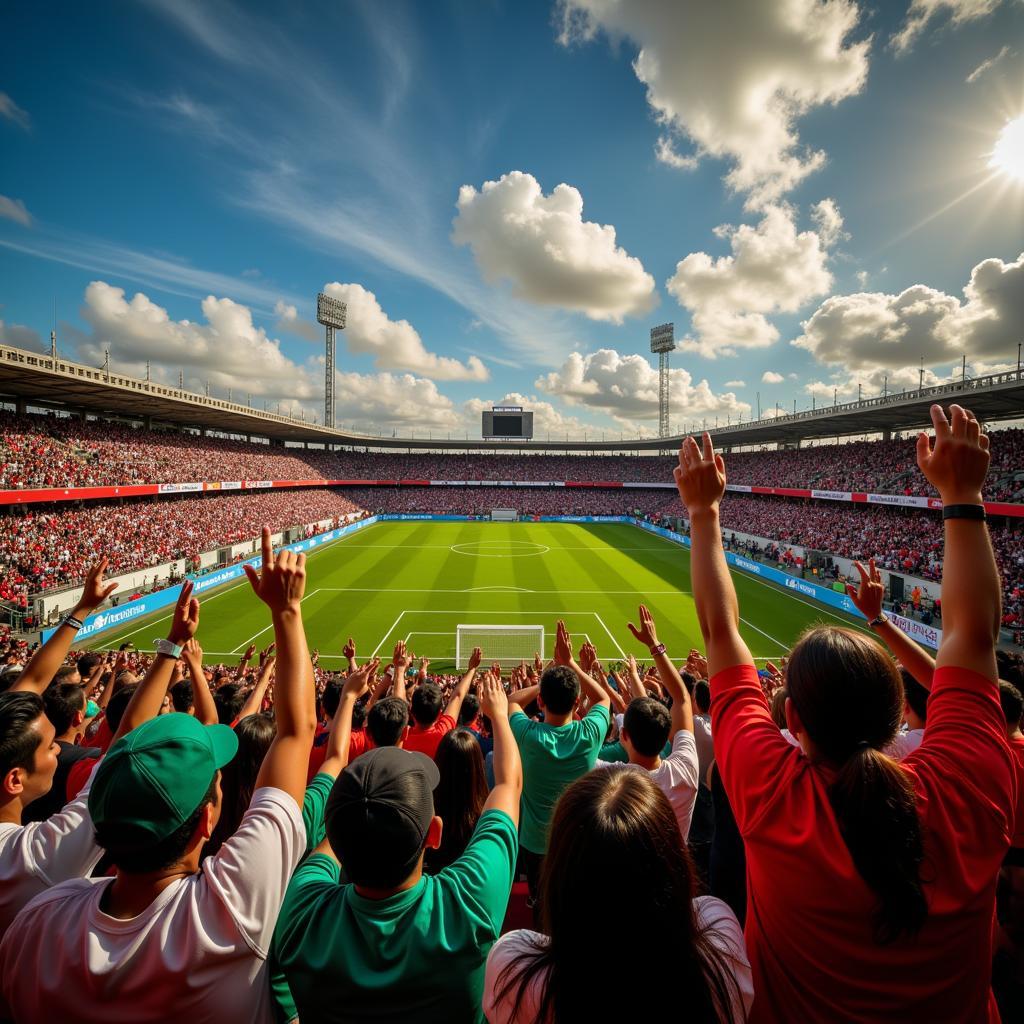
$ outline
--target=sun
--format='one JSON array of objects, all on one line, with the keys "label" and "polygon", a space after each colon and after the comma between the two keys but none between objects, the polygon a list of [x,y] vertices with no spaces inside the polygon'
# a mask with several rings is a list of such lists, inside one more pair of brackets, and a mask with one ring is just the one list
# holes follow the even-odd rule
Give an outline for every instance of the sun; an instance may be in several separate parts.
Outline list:
[{"label": "sun", "polygon": [[1006,123],[1001,132],[990,157],[989,167],[1017,181],[1024,182],[1024,114]]}]

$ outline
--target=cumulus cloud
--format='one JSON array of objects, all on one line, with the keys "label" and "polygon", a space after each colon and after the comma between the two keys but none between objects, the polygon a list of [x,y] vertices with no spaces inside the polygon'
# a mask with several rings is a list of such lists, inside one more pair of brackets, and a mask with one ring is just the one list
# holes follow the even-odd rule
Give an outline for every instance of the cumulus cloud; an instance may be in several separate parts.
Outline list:
[{"label": "cumulus cloud", "polygon": [[950,24],[955,27],[967,22],[989,15],[1001,5],[1002,0],[912,0],[903,25],[891,40],[893,48],[900,54],[905,53],[910,49],[932,19],[944,13],[948,14]]},{"label": "cumulus cloud", "polygon": [[811,300],[828,292],[833,278],[827,266],[828,252],[824,234],[832,240],[841,229],[842,219],[833,200],[825,200],[815,208],[819,230],[797,231],[792,208],[787,205],[769,206],[758,225],[721,225],[714,232],[729,243],[733,253],[716,259],[704,252],[691,253],[678,263],[674,276],[667,281],[668,291],[690,312],[696,337],[684,338],[679,348],[711,358],[733,355],[740,349],[769,347],[778,337],[778,330],[766,319],[768,314],[795,311]]},{"label": "cumulus cloud", "polygon": [[[537,378],[534,386],[547,394],[560,396],[571,404],[600,410],[625,423],[635,420],[656,420],[658,416],[658,371],[640,354],[623,355],[612,349],[601,349],[586,355],[573,352],[559,369]],[[739,415],[750,411],[749,404],[739,401],[731,391],[715,395],[706,379],[695,384],[690,372],[674,368],[671,373],[671,410],[687,417]]]},{"label": "cumulus cloud", "polygon": [[44,345],[38,332],[26,326],[17,324],[6,324],[0,319],[0,344],[21,348],[31,351],[40,352],[49,351]]},{"label": "cumulus cloud", "polygon": [[785,379],[783,375],[773,371],[765,371],[762,376],[762,383],[777,384],[782,383]]},{"label": "cumulus cloud", "polygon": [[849,237],[847,233],[843,231],[844,222],[836,201],[830,197],[820,201],[811,208],[811,217],[816,227],[823,246],[828,249],[835,245],[839,241]]},{"label": "cumulus cloud", "polygon": [[829,379],[812,381],[804,386],[803,391],[826,403],[834,401],[849,401],[859,398],[874,398],[885,393],[891,394],[905,390],[915,390],[920,386],[929,387],[940,383],[942,378],[931,369],[925,368],[922,375],[920,368],[908,366],[895,369],[878,368],[868,371],[860,371],[850,374],[844,370],[831,375]]},{"label": "cumulus cloud", "polygon": [[[691,139],[699,153],[732,162],[726,181],[731,188],[747,194],[749,205],[755,208],[776,200],[824,163],[825,154],[802,145],[796,128],[799,117],[818,106],[835,104],[860,91],[867,77],[869,40],[850,41],[860,15],[855,0],[788,0],[784,4],[762,0],[675,0],[559,0],[560,40],[565,45],[593,40],[601,31],[614,40],[625,37],[639,49],[632,66],[638,79],[647,87],[647,101],[663,128]],[[658,152],[674,152],[658,142]]]},{"label": "cumulus cloud", "polygon": [[647,313],[656,304],[655,279],[645,271],[641,262],[616,244],[615,227],[583,220],[583,197],[577,189],[562,182],[546,197],[536,179],[526,172],[511,171],[496,181],[486,181],[480,191],[467,184],[460,188],[452,238],[457,244],[469,246],[481,271],[487,281],[509,280],[516,295],[533,303],[581,312],[591,319],[621,323],[626,316]]},{"label": "cumulus cloud", "polygon": [[347,321],[342,336],[349,352],[374,355],[376,368],[384,370],[403,370],[421,374],[437,380],[487,380],[490,373],[478,357],[470,356],[465,363],[453,358],[440,356],[427,350],[420,335],[406,319],[392,321],[383,310],[375,295],[358,284],[331,282],[324,286],[324,293],[347,303]]},{"label": "cumulus cloud", "polygon": [[725,387],[741,388],[746,387],[746,382],[742,380],[730,380],[725,382]]},{"label": "cumulus cloud", "polygon": [[829,297],[802,325],[804,332],[790,343],[811,352],[822,364],[844,366],[852,370],[916,368],[922,357],[927,366],[954,363],[964,354],[971,360],[996,361],[1009,356],[1024,333],[1024,253],[1012,264],[994,257],[975,265],[964,291],[964,300],[918,283],[896,295],[874,292]]},{"label": "cumulus cloud", "polygon": [[277,330],[287,332],[310,341],[320,341],[323,335],[322,331],[316,324],[300,317],[295,305],[278,300],[274,309],[275,314],[278,318],[276,325]]},{"label": "cumulus cloud", "polygon": [[31,131],[31,122],[30,115],[22,108],[5,92],[0,92],[0,117],[10,121],[26,131]]},{"label": "cumulus cloud", "polygon": [[1004,45],[995,55],[983,61],[967,75],[965,82],[968,84],[974,84],[978,80],[998,63],[1011,53],[1010,47]]},{"label": "cumulus cloud", "polygon": [[463,406],[467,429],[471,436],[479,435],[482,423],[481,414],[484,410],[489,410],[495,405],[518,405],[534,413],[534,437],[541,438],[551,435],[565,437],[580,437],[589,432],[593,435],[595,428],[576,417],[564,412],[551,403],[532,395],[528,396],[517,392],[508,392],[500,400],[490,401],[476,398],[466,401]]},{"label": "cumulus cloud", "polygon": [[699,166],[699,157],[680,154],[676,149],[673,139],[666,135],[660,135],[657,140],[655,148],[655,156],[658,161],[679,170],[692,170]]},{"label": "cumulus cloud", "polygon": [[4,218],[12,220],[25,226],[31,226],[33,218],[27,209],[24,203],[19,199],[14,199],[0,194],[0,218]]},{"label": "cumulus cloud", "polygon": [[336,388],[338,424],[349,424],[369,433],[376,433],[385,428],[403,428],[415,430],[421,436],[425,430],[450,431],[460,428],[461,420],[451,399],[440,392],[433,381],[408,374],[395,374],[385,372],[376,374],[338,373]]}]

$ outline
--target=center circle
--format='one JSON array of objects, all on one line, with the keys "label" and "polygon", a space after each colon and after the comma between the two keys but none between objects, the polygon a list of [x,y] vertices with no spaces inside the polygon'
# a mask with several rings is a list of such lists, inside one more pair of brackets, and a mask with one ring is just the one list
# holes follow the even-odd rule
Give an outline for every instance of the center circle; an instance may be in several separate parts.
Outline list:
[{"label": "center circle", "polygon": [[451,545],[450,550],[454,553],[471,556],[499,558],[536,556],[546,553],[550,550],[548,546],[534,542],[516,541],[482,541],[480,542],[469,542]]}]

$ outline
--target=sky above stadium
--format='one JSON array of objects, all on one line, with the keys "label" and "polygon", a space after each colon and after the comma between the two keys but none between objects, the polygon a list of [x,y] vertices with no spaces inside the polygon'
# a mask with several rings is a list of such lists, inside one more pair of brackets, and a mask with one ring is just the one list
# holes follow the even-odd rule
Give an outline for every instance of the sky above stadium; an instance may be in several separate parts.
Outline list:
[{"label": "sky above stadium", "polygon": [[671,421],[677,429],[870,395],[958,375],[1015,366],[1024,336],[1024,4],[1019,0],[679,0],[301,3],[147,2],[95,5],[6,5],[0,13],[0,341],[47,350],[55,317],[61,354],[98,366],[108,349],[114,369],[176,382],[217,395],[322,417],[323,334],[314,321],[316,293],[322,289],[348,302],[348,328],[339,334],[338,422],[371,430],[479,436],[480,410],[500,401],[535,409],[537,436],[657,433],[657,369],[648,349],[651,326],[675,322]]}]

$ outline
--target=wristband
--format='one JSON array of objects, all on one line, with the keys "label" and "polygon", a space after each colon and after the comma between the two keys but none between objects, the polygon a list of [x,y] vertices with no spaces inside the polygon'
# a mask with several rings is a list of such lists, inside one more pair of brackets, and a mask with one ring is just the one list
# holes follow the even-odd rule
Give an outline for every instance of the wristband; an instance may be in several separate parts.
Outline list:
[{"label": "wristband", "polygon": [[666,648],[665,644],[661,643],[649,649],[652,656],[663,654],[666,652]]},{"label": "wristband", "polygon": [[83,621],[68,613],[61,622],[61,626],[69,626],[77,631],[81,629],[84,625]]},{"label": "wristband", "polygon": [[883,612],[879,616],[869,622],[868,624],[871,629],[890,622],[888,618]]},{"label": "wristband", "polygon": [[156,654],[164,655],[176,659],[180,658],[183,650],[183,646],[174,643],[168,639],[158,639],[154,641],[154,650]]},{"label": "wristband", "polygon": [[943,506],[942,515],[943,520],[954,519],[963,519],[985,521],[987,517],[985,506],[976,504],[955,504]]}]

